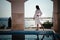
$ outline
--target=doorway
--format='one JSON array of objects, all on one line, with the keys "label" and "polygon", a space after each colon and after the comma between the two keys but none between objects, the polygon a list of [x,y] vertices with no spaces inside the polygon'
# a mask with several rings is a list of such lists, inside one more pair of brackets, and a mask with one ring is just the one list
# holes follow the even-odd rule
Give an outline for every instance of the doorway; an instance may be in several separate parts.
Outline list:
[{"label": "doorway", "polygon": [[[50,23],[46,25],[52,25],[51,26],[51,27],[48,28],[51,28],[53,26],[52,20],[53,16],[53,2],[50,0],[44,0],[46,1],[42,0],[29,0],[25,2],[24,5],[24,9],[25,7],[24,11],[25,15],[24,13],[25,25],[25,29],[30,29],[34,28],[32,29],[36,28],[35,21],[34,19],[33,21],[33,19],[35,12],[36,8],[35,7],[36,5],[40,5],[39,6],[42,12],[42,15],[40,20],[43,25],[45,25],[44,23],[48,23],[46,22]],[[47,27],[46,26],[46,28],[47,28]]]}]

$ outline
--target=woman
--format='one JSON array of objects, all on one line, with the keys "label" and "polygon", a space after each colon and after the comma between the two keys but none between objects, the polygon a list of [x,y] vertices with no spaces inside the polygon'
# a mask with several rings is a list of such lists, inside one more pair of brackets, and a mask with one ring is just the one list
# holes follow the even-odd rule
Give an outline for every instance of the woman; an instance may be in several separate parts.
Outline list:
[{"label": "woman", "polygon": [[38,5],[36,5],[36,9],[35,14],[33,19],[35,20],[35,23],[37,27],[36,31],[37,30],[39,29],[39,25],[41,25],[42,28],[42,26],[40,20],[39,21],[41,14],[42,16],[42,13]]}]

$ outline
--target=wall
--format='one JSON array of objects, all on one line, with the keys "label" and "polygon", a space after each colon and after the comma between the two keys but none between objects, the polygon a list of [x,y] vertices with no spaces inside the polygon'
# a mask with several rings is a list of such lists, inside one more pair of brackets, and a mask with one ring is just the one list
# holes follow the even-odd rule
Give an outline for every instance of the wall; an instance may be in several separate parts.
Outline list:
[{"label": "wall", "polygon": [[12,10],[12,30],[24,30],[24,0],[12,0],[11,4]]}]

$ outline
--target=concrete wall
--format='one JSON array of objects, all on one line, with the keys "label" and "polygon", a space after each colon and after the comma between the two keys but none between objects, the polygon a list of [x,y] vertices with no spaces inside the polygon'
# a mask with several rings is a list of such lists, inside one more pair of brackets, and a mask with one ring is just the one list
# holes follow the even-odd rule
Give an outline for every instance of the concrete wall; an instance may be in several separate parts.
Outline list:
[{"label": "concrete wall", "polygon": [[54,18],[53,20],[54,24],[53,22],[54,26],[54,29],[56,33],[60,33],[60,1],[58,0],[53,0],[54,7],[53,5],[54,9],[53,10],[53,18]]},{"label": "concrete wall", "polygon": [[57,5],[58,7],[57,2],[57,0],[54,0],[53,3],[53,9],[54,7],[53,12],[53,19],[54,29],[56,32],[57,28],[58,24],[57,26],[58,21],[57,23],[57,18],[58,14],[57,16],[58,11],[57,7],[58,9]]},{"label": "concrete wall", "polygon": [[24,0],[12,0],[11,4],[12,8],[12,30],[24,30]]},{"label": "concrete wall", "polygon": [[[12,12],[12,28],[10,29],[15,30],[24,30],[24,0],[11,0],[11,4]],[[24,40],[25,36],[20,34],[18,35],[19,34],[14,35],[13,33],[12,38],[12,40]]]}]

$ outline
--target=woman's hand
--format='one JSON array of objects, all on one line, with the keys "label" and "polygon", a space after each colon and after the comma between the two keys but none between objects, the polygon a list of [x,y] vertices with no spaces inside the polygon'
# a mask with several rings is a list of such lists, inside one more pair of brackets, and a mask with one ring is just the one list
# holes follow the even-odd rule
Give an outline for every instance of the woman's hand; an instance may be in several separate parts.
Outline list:
[{"label": "woman's hand", "polygon": [[35,18],[32,19],[35,20]]}]

